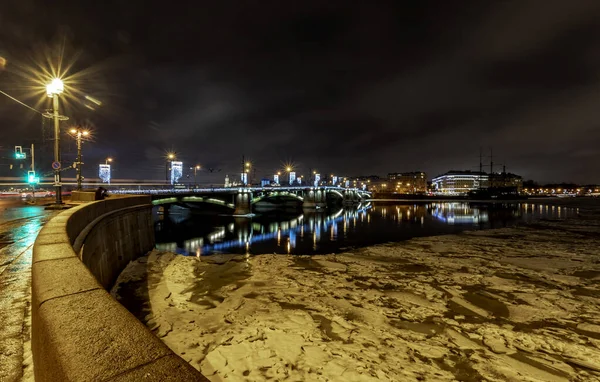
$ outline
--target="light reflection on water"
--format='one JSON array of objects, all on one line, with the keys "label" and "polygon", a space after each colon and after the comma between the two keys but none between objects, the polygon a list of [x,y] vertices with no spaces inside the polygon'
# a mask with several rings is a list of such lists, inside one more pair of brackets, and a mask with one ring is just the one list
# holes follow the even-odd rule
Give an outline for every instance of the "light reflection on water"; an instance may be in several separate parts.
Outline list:
[{"label": "light reflection on water", "polygon": [[455,233],[467,230],[505,227],[514,225],[521,221],[531,221],[542,218],[564,218],[577,215],[574,208],[527,203],[495,204],[460,202],[443,202],[439,203],[370,204],[360,205],[356,208],[343,208],[321,212],[299,212],[295,214],[273,214],[245,218],[221,216],[194,216],[186,209],[172,209],[167,220],[161,215],[156,214],[157,249],[188,255],[199,256],[218,253],[253,254],[267,253],[294,254],[315,254],[340,252],[350,248],[409,239],[413,237]]}]

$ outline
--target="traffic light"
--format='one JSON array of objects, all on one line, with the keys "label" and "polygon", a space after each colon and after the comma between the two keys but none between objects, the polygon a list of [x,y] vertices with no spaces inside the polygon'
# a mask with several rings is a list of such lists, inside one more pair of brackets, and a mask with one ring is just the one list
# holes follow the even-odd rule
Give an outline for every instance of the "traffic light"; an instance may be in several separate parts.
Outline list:
[{"label": "traffic light", "polygon": [[22,146],[15,146],[15,159],[26,159],[26,154],[27,153],[23,152]]},{"label": "traffic light", "polygon": [[35,171],[28,171],[28,177],[27,179],[28,183],[32,185],[35,184],[39,183],[39,177],[36,177],[36,175]]}]

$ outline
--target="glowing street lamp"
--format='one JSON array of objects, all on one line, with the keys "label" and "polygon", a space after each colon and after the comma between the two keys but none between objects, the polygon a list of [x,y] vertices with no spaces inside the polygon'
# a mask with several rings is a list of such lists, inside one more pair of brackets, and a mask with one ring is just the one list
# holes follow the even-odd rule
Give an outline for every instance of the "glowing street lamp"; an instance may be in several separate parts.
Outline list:
[{"label": "glowing street lamp", "polygon": [[84,130],[80,128],[72,128],[68,131],[76,138],[77,146],[77,159],[76,163],[77,175],[77,190],[80,191],[82,184],[81,168],[82,162],[82,139],[90,134],[88,130]]},{"label": "glowing street lamp", "polygon": [[197,166],[193,167],[194,173],[194,185],[197,186],[197,182],[196,179],[197,175],[197,171],[201,169],[201,166],[199,165],[195,165]]},{"label": "glowing street lamp", "polygon": [[64,90],[64,84],[62,80],[58,78],[54,78],[50,83],[46,85],[46,89],[48,97],[52,97],[55,95],[61,94]]},{"label": "glowing street lamp", "polygon": [[241,183],[245,186],[251,185],[251,178],[249,175],[251,166],[252,166],[251,162],[247,161],[244,160],[244,157],[242,162],[243,162],[241,178]]},{"label": "glowing street lamp", "polygon": [[107,166],[110,162],[111,164],[113,160],[111,157],[107,157],[105,161],[105,163]]},{"label": "glowing street lamp", "polygon": [[52,115],[54,122],[54,162],[57,163],[54,170],[55,177],[54,188],[55,186],[56,203],[57,205],[62,204],[62,193],[60,169],[60,128],[59,123],[60,119],[59,110],[59,96],[64,90],[64,84],[62,80],[58,78],[54,78],[50,83],[46,85],[47,96],[53,99],[53,111]]}]

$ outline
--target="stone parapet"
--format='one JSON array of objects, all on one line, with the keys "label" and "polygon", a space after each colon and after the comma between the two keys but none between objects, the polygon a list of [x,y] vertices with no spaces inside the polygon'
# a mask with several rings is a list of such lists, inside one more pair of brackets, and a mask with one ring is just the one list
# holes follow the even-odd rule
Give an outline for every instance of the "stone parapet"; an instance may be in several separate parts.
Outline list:
[{"label": "stone parapet", "polygon": [[200,373],[173,352],[129,312],[109,295],[107,290],[128,262],[144,254],[155,246],[151,211],[151,199],[147,196],[116,197],[84,204],[62,212],[46,224],[37,237],[33,250],[32,283],[32,348],[36,381],[208,381]]}]

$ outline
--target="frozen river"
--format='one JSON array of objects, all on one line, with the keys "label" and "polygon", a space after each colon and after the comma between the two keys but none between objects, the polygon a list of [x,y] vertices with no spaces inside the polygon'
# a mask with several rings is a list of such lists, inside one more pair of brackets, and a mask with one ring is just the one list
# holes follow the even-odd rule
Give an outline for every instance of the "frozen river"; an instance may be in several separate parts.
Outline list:
[{"label": "frozen river", "polygon": [[437,218],[432,212],[419,216],[414,207],[406,224],[407,209],[378,205],[366,211],[366,216],[350,216],[338,223],[338,237],[348,221],[347,238],[351,238],[352,229],[360,230],[360,221],[392,214],[398,218],[399,232],[404,224],[419,228],[421,217],[430,222],[438,221],[457,231],[432,236],[414,235],[409,239],[377,245],[360,245],[337,249],[334,254],[299,255],[298,244],[292,255],[258,254],[253,244],[241,254],[227,253],[209,256],[183,256],[158,249],[128,266],[112,293],[178,354],[213,381],[264,381],[268,380],[345,381],[600,381],[600,206],[597,199],[585,207],[559,202],[522,204],[499,223],[486,222],[459,226],[449,224],[450,212]]}]

